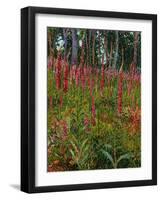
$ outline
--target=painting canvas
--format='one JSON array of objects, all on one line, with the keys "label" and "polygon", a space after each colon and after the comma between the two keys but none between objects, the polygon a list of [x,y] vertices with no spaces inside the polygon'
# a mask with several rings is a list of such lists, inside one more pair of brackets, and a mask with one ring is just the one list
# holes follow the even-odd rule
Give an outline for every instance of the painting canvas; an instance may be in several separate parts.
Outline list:
[{"label": "painting canvas", "polygon": [[136,168],[141,167],[141,32],[133,31],[109,30],[102,30],[70,28],[47,27],[47,88],[47,108],[48,112],[47,117],[47,136],[48,140],[47,149],[47,172],[83,170],[130,168]]}]

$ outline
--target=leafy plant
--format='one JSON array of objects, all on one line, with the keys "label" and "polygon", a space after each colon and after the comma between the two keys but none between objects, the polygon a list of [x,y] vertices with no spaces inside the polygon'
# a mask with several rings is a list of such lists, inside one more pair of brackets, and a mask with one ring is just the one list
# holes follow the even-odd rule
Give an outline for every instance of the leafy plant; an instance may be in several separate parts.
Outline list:
[{"label": "leafy plant", "polygon": [[87,165],[88,155],[89,148],[88,139],[85,139],[81,141],[77,140],[75,136],[73,136],[70,142],[71,146],[71,148],[69,150],[71,154],[72,158],[71,163],[73,165],[77,165],[78,169],[87,169],[85,168],[89,165]]},{"label": "leafy plant", "polygon": [[[132,156],[130,153],[126,153],[121,155],[117,157],[117,150],[121,148],[119,147],[115,147],[117,148],[112,149],[112,146],[108,144],[107,143],[106,148],[110,150],[109,151],[107,150],[102,149],[100,150],[101,152],[105,157],[105,158],[111,162],[113,168],[118,168],[119,163],[123,160],[126,159],[128,160],[133,157]],[[113,154],[109,152],[112,151],[113,153]]]}]

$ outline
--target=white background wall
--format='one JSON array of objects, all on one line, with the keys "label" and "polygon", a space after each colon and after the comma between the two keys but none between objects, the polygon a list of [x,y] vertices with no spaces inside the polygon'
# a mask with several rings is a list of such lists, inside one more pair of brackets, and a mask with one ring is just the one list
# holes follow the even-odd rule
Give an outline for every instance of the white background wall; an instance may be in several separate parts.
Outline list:
[{"label": "white background wall", "polygon": [[[160,156],[161,146],[161,139],[160,135],[161,127],[159,123],[161,118],[161,106],[159,102],[161,101],[161,92],[159,91],[161,83],[161,71],[159,67],[161,60],[159,55],[161,51],[161,28],[159,25],[161,17],[161,11],[160,0],[115,0],[110,1],[108,0],[101,0],[97,1],[93,0],[50,0],[3,0],[0,5],[0,90],[1,94],[0,99],[0,174],[0,199],[15,199],[19,200],[22,199],[26,200],[33,199],[57,199],[61,200],[83,199],[120,199],[129,200],[144,199],[149,200],[153,199],[157,200],[161,198],[161,177],[160,170],[158,170],[158,186],[138,187],[117,189],[95,190],[86,191],[66,192],[57,193],[35,194],[28,195],[19,191],[20,175],[19,176],[20,170],[20,8],[31,5],[32,6],[39,6],[84,9],[94,9],[101,10],[133,12],[152,13],[158,14],[158,80],[158,105],[158,153]],[[158,169],[161,169],[161,160],[158,155]]]}]

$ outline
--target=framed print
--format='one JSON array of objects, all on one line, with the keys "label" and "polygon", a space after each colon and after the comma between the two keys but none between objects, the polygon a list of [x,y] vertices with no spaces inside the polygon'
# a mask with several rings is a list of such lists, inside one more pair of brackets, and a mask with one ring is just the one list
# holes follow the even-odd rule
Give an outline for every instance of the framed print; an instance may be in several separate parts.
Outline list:
[{"label": "framed print", "polygon": [[157,184],[157,16],[153,14],[144,14],[68,9],[33,7],[21,8],[21,190],[28,193],[109,188],[121,187],[155,185]]}]

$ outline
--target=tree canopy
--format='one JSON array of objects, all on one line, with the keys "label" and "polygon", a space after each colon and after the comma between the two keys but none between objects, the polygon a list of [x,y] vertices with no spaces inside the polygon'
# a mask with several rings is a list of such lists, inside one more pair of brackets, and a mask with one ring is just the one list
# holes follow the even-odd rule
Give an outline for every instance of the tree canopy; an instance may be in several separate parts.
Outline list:
[{"label": "tree canopy", "polygon": [[135,66],[136,70],[140,71],[141,67],[141,32],[128,31],[100,30],[89,29],[59,28],[54,28],[50,27],[47,29],[48,33],[48,56],[57,57],[58,52],[60,52],[64,59],[67,59],[68,63],[73,65],[77,65],[82,64],[88,66],[96,66],[101,68],[102,58],[106,68],[110,68],[119,69],[123,60],[124,61],[123,66],[123,71],[128,71],[132,62]]}]

